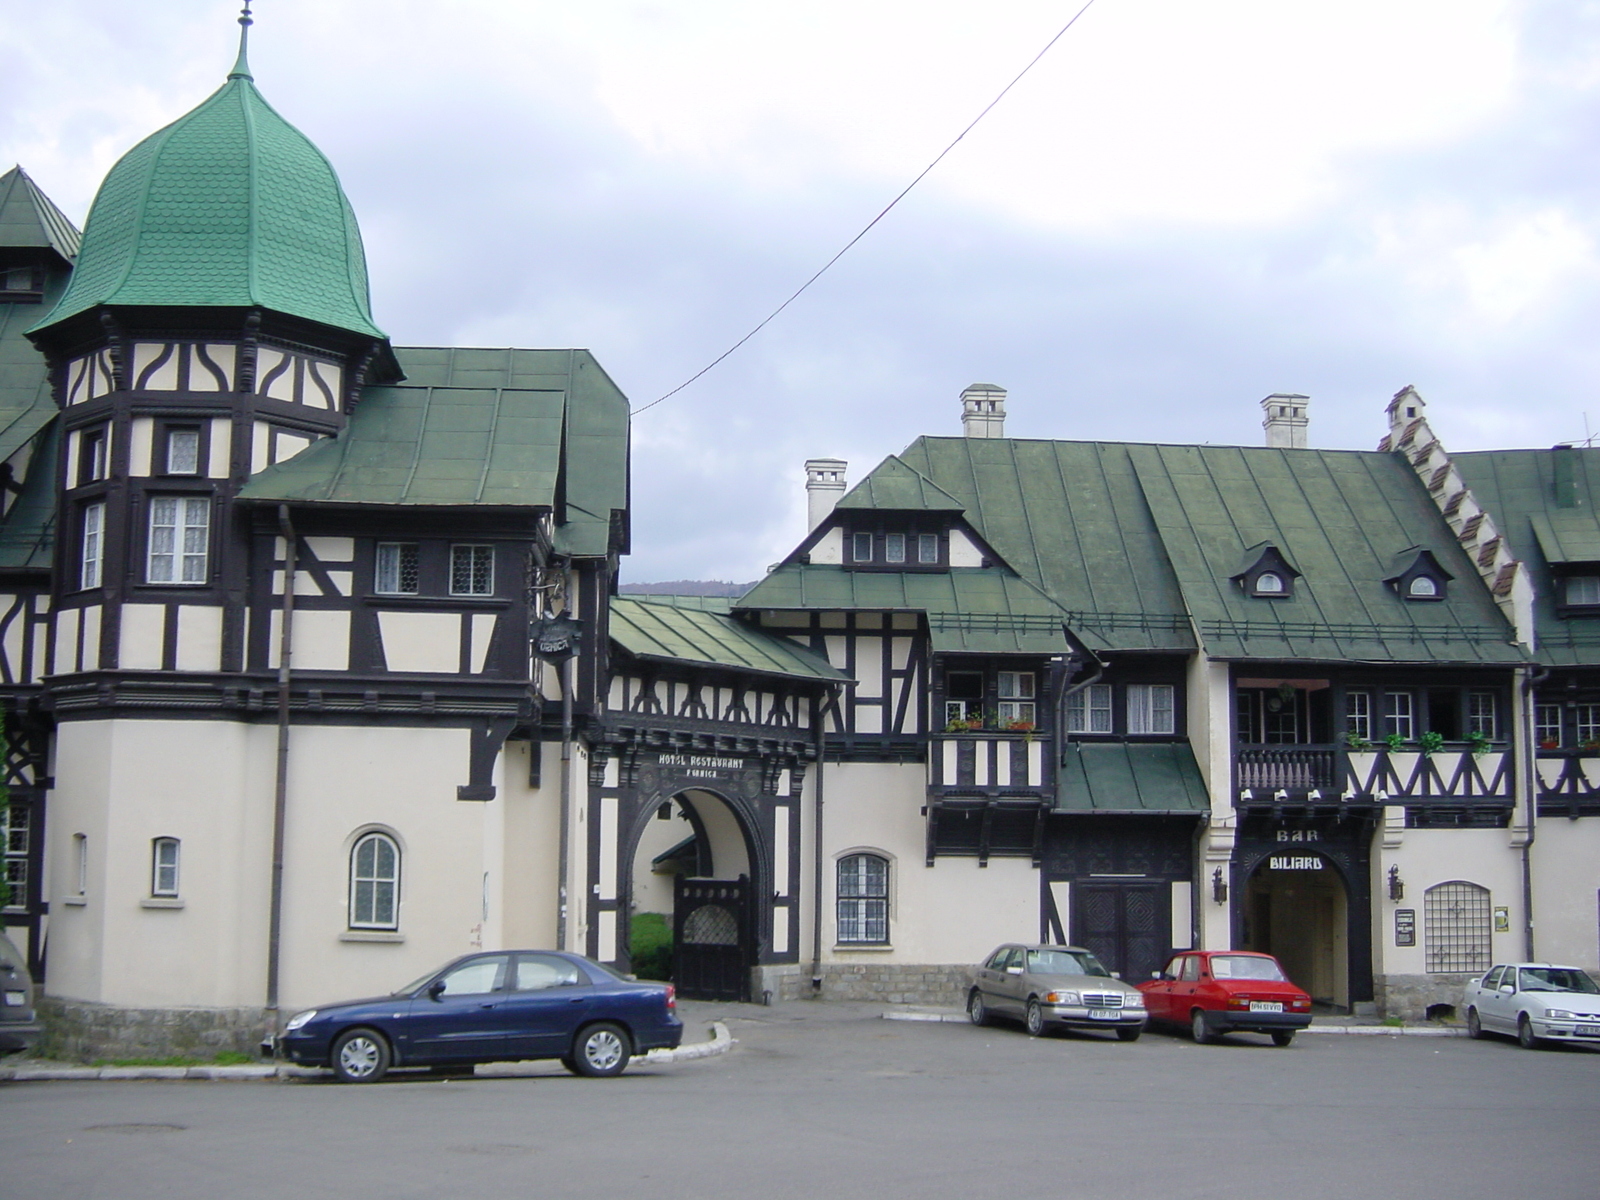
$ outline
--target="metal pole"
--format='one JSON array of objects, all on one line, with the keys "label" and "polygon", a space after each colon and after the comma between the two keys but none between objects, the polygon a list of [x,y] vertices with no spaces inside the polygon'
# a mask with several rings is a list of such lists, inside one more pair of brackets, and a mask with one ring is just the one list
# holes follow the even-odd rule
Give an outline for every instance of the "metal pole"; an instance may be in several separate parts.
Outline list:
[{"label": "metal pole", "polygon": [[277,736],[266,997],[266,1006],[273,1036],[278,1030],[280,963],[284,853],[290,737],[290,693],[292,650],[292,631],[297,560],[297,544],[288,506],[280,505],[278,511],[279,528],[285,543],[285,566],[280,637],[280,659],[277,675]]}]

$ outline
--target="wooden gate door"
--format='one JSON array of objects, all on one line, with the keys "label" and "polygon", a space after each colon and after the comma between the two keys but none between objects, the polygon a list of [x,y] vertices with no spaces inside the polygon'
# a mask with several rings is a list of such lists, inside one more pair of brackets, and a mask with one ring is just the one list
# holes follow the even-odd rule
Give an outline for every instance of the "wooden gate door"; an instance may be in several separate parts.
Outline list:
[{"label": "wooden gate door", "polygon": [[750,911],[752,896],[749,881],[745,876],[733,881],[696,879],[679,876],[675,878],[674,903],[674,982],[679,995],[687,999],[748,1001],[752,943]]},{"label": "wooden gate door", "polygon": [[1170,944],[1168,884],[1161,882],[1118,883],[1098,882],[1073,885],[1074,899],[1072,906],[1073,942],[1092,951],[1109,970],[1119,973],[1125,981],[1136,984],[1151,977],[1151,973],[1162,968]]}]

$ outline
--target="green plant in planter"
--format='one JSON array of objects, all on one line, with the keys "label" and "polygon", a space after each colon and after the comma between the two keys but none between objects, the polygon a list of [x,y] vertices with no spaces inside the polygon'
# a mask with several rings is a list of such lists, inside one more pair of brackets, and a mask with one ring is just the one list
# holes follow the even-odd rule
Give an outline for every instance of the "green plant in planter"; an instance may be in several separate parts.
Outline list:
[{"label": "green plant in planter", "polygon": [[1431,755],[1443,749],[1445,740],[1442,734],[1430,730],[1422,733],[1418,739],[1420,750],[1425,755]]},{"label": "green plant in planter", "polygon": [[1476,757],[1481,757],[1490,751],[1492,747],[1490,738],[1480,730],[1473,730],[1468,735],[1467,740],[1472,753]]},{"label": "green plant in planter", "polygon": [[1358,752],[1369,752],[1372,748],[1372,743],[1365,737],[1354,731],[1350,731],[1345,734],[1345,739],[1348,749]]},{"label": "green plant in planter", "polygon": [[1383,740],[1391,752],[1397,752],[1403,749],[1406,743],[1406,739],[1398,733],[1392,732],[1384,736]]}]

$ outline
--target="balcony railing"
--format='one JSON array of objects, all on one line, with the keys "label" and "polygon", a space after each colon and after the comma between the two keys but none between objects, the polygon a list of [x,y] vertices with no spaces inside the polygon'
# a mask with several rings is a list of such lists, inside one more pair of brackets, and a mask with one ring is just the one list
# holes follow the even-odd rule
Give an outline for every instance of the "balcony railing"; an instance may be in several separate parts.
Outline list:
[{"label": "balcony railing", "polygon": [[1045,788],[1051,785],[1046,750],[1046,738],[1036,733],[1000,732],[959,732],[937,735],[931,739],[928,758],[929,787],[991,792]]},{"label": "balcony railing", "polygon": [[[1429,754],[1415,746],[1355,748],[1324,744],[1247,745],[1236,748],[1235,769],[1237,792],[1250,791],[1255,798],[1267,799],[1284,792],[1298,800],[1314,790],[1327,799],[1403,800],[1510,800],[1515,786],[1510,752],[1493,746],[1486,750],[1462,743],[1448,743]],[[1600,778],[1600,763],[1597,759],[1596,778]]]},{"label": "balcony railing", "polygon": [[1540,799],[1592,800],[1600,796],[1600,748],[1570,748],[1566,749],[1541,749],[1536,754],[1536,767]]},{"label": "balcony railing", "polygon": [[1333,790],[1339,770],[1338,755],[1335,747],[1310,745],[1241,746],[1237,759],[1237,785],[1239,789],[1275,792],[1281,790],[1307,791],[1315,789]]}]

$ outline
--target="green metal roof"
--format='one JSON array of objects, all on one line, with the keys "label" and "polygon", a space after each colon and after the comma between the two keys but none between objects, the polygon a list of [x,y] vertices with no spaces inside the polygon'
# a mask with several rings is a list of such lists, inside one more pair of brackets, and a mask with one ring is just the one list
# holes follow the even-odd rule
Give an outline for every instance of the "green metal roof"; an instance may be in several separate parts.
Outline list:
[{"label": "green metal roof", "polygon": [[78,255],[81,234],[58,208],[35,184],[19,165],[0,176],[0,247],[51,249],[69,263]]},{"label": "green metal roof", "polygon": [[48,570],[52,567],[56,516],[57,459],[59,444],[59,423],[52,423],[39,434],[19,493],[0,523],[0,570]]},{"label": "green metal roof", "polygon": [[[1535,578],[1535,658],[1546,665],[1560,666],[1600,664],[1600,617],[1558,616],[1551,564],[1574,564],[1600,561],[1600,517],[1600,449],[1573,448],[1557,450],[1536,449],[1471,452],[1451,455],[1453,463],[1478,503],[1490,513],[1516,558],[1523,560]],[[1558,469],[1569,488],[1565,505],[1557,502]]]},{"label": "green metal roof", "polygon": [[899,457],[961,503],[968,521],[1007,564],[1066,611],[1072,632],[1094,648],[1191,651],[1195,644],[1180,591],[1129,460],[1130,448],[1125,444],[1007,439],[921,437]]},{"label": "green metal roof", "polygon": [[613,641],[637,658],[722,668],[763,675],[835,683],[845,682],[849,678],[815,653],[786,637],[769,635],[729,615],[694,607],[677,607],[670,597],[616,597],[611,599],[610,634]]},{"label": "green metal roof", "polygon": [[837,502],[836,508],[848,510],[859,509],[962,512],[965,506],[936,484],[914,470],[898,457],[890,455],[864,480]]},{"label": "green metal roof", "polygon": [[[1525,659],[1506,620],[1405,458],[1388,453],[1235,447],[1139,445],[1128,448],[1149,508],[1208,654],[1224,658],[1513,663]],[[1455,579],[1442,602],[1408,603],[1384,582],[1394,555],[1409,547],[1427,548]],[[1244,547],[1271,543],[1303,575],[1294,582],[1292,598],[1266,600],[1249,596],[1229,578],[1237,572]]]},{"label": "green metal roof", "polygon": [[945,572],[886,572],[850,570],[837,566],[790,563],[780,566],[737,601],[740,610],[857,609],[872,611],[912,611],[926,614],[932,647],[935,651],[998,654],[1059,654],[1073,648],[1063,628],[1067,616],[1034,586],[1003,568],[958,568]]},{"label": "green metal roof", "polygon": [[91,208],[72,284],[58,305],[33,328],[36,333],[99,305],[194,307],[260,307],[375,338],[385,337],[372,321],[364,251],[356,219],[331,164],[307,138],[286,121],[258,93],[242,57],[223,86],[192,111],[134,146],[108,173]]},{"label": "green metal roof", "polygon": [[1207,811],[1211,804],[1192,749],[1188,743],[1068,742],[1064,763],[1058,774],[1056,812],[1106,812],[1190,813]]},{"label": "green metal roof", "polygon": [[368,387],[344,431],[254,475],[239,494],[244,500],[342,505],[487,506],[532,506],[556,509],[558,550],[579,555],[606,554],[614,515],[627,505],[628,403],[586,350],[399,349],[395,352],[408,378],[403,384]]}]

